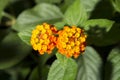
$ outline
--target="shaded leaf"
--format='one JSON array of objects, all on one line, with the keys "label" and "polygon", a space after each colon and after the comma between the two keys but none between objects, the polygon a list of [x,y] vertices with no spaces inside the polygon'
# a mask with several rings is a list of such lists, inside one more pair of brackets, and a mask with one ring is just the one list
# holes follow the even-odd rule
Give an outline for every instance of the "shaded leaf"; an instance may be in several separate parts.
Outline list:
[{"label": "shaded leaf", "polygon": [[[18,70],[12,69],[6,69],[5,71],[9,74],[10,74],[11,77],[10,80],[17,80],[18,78],[18,73],[17,75],[18,71],[17,73]],[[3,78],[3,80],[4,80],[4,79]]]},{"label": "shaded leaf", "polygon": [[96,51],[91,47],[86,47],[86,49],[83,55],[80,56],[77,61],[78,63],[79,68],[77,78],[77,80],[101,80],[101,70],[102,66],[101,68],[102,64],[102,61],[100,57]]},{"label": "shaded leaf", "polygon": [[39,4],[33,8],[28,10],[26,10],[20,14],[17,20],[17,22],[14,26],[13,24],[13,29],[17,30],[18,31],[22,31],[28,29],[29,27],[33,27],[33,28],[38,24],[40,24],[44,22],[48,22],[51,23],[56,22],[62,19],[63,16],[61,12],[58,7],[55,6],[50,4],[42,3],[43,4]]},{"label": "shaded leaf", "polygon": [[90,18],[95,19],[100,18],[111,19],[113,16],[114,10],[109,0],[100,0],[99,4],[98,2],[97,5],[93,8],[95,8],[92,12],[90,16]]},{"label": "shaded leaf", "polygon": [[64,57],[66,56],[61,55],[57,55],[57,57],[58,59],[54,61],[52,65],[48,74],[48,76],[47,80],[75,80],[77,69],[77,65],[76,63],[73,59],[69,58]]},{"label": "shaded leaf", "polygon": [[62,1],[60,0],[35,0],[37,4],[38,3],[43,3],[41,2],[46,3],[60,3]]},{"label": "shaded leaf", "polygon": [[88,44],[94,44],[98,46],[103,46],[110,45],[112,40],[108,39],[109,33],[112,29],[111,28],[113,27],[114,21],[109,20],[105,19],[92,19],[87,21],[86,21],[84,25],[84,29],[87,31],[88,36],[87,40]]},{"label": "shaded leaf", "polygon": [[[115,44],[119,42],[120,40],[120,36],[118,35],[120,31],[120,24],[118,23],[119,24],[115,23],[110,30],[110,31],[103,35],[105,36],[102,37],[97,39],[96,37],[97,41],[95,44],[96,45],[101,46],[105,46]],[[102,32],[101,31],[101,33],[102,33]]]},{"label": "shaded leaf", "polygon": [[112,50],[109,55],[107,59],[107,61],[105,71],[106,75],[105,76],[105,80],[119,80],[120,78],[120,74],[119,76],[120,72],[120,48],[118,47],[117,47],[113,49]]},{"label": "shaded leaf", "polygon": [[3,80],[11,80],[11,75],[8,73],[2,70],[0,70],[0,79]]},{"label": "shaded leaf", "polygon": [[91,13],[94,9],[97,4],[100,0],[81,0],[81,2],[84,6],[87,12],[87,13]]},{"label": "shaded leaf", "polygon": [[3,11],[6,6],[10,1],[11,0],[0,0],[0,19],[1,21],[2,13]]},{"label": "shaded leaf", "polygon": [[40,65],[45,65],[46,62],[47,64],[47,62],[50,58],[54,56],[54,54],[58,51],[56,50],[58,49],[54,48],[51,54],[49,54],[45,53],[44,55],[40,55],[39,58]]},{"label": "shaded leaf", "polygon": [[41,66],[42,67],[38,66],[35,68],[34,68],[29,78],[29,80],[46,80],[47,78],[47,76],[49,68],[48,66],[43,66],[45,67]]},{"label": "shaded leaf", "polygon": [[0,29],[0,42],[3,38],[4,40],[5,35],[6,37],[10,31],[10,29]]},{"label": "shaded leaf", "polygon": [[30,72],[30,68],[22,68],[19,70],[22,77],[21,78],[25,80],[26,76],[27,77]]},{"label": "shaded leaf", "polygon": [[75,2],[69,7],[65,13],[64,19],[65,23],[69,24],[70,25],[77,25],[75,26],[82,25],[88,18],[86,11],[84,8],[85,7],[81,4],[80,0],[75,0]]},{"label": "shaded leaf", "polygon": [[112,3],[114,8],[115,8],[116,11],[120,12],[120,0],[111,0]]},{"label": "shaded leaf", "polygon": [[0,43],[0,69],[3,69],[11,67],[19,62],[24,58],[27,56],[31,49],[32,48],[23,43],[17,35],[18,34],[12,33],[11,33],[3,39]]},{"label": "shaded leaf", "polygon": [[119,23],[115,23],[109,32],[107,33],[106,38],[107,39],[106,42],[108,42],[109,44],[112,43],[110,44],[115,44],[120,41],[120,36],[118,35],[120,31],[120,24]]}]

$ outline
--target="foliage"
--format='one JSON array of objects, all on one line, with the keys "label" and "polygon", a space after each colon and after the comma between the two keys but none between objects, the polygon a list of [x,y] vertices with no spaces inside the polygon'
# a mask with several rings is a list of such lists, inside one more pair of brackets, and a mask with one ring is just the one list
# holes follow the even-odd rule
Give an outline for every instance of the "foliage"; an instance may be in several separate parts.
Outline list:
[{"label": "foliage", "polygon": [[[120,34],[119,36],[120,30],[120,0],[0,0],[0,79],[3,80],[119,80],[120,78],[120,57]],[[50,24],[55,25],[58,30],[60,30],[66,25],[70,26],[74,25],[79,27],[85,30],[85,32],[87,35],[87,46],[84,53],[83,53],[76,59],[72,58],[68,58],[58,53],[56,47],[53,51],[52,54],[48,55],[49,54],[42,55],[38,54],[38,52],[32,49],[30,42],[31,34],[32,30],[39,24],[43,24],[41,23],[46,22]]]}]

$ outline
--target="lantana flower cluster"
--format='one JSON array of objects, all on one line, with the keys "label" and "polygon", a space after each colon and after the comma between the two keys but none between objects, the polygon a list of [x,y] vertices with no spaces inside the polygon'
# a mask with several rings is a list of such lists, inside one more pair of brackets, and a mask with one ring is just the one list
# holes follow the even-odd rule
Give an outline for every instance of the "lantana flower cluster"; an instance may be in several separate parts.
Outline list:
[{"label": "lantana flower cluster", "polygon": [[84,34],[84,30],[81,29],[75,26],[64,26],[62,30],[57,30],[55,26],[54,25],[46,24],[48,23],[44,23],[41,25],[37,25],[35,29],[32,31],[31,42],[30,42],[34,50],[38,51],[41,54],[48,53],[48,54],[52,53],[52,51],[55,47],[57,48],[59,53],[65,55],[67,57],[72,57],[72,56],[76,58],[82,53],[86,50],[85,49],[86,44],[85,46],[87,36]]}]

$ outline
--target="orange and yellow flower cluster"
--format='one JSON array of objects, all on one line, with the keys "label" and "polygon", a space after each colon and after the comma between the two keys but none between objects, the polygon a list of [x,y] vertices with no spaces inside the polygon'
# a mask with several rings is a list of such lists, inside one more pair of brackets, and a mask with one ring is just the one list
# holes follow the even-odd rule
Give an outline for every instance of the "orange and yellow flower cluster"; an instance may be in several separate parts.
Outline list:
[{"label": "orange and yellow flower cluster", "polygon": [[37,51],[41,54],[44,54],[46,51],[49,55],[50,54],[56,45],[55,41],[56,43],[56,38],[54,34],[56,34],[57,30],[55,27],[46,23],[43,23],[43,25],[37,25],[37,26],[32,32],[31,41],[31,45],[32,45],[34,50],[39,50]]},{"label": "orange and yellow flower cluster", "polygon": [[68,27],[70,26],[64,26],[63,30],[59,30],[59,32],[55,27],[55,26],[45,23],[42,24],[44,25],[37,25],[37,26],[32,32],[31,40],[31,44],[34,50],[39,50],[37,51],[41,54],[44,54],[45,52],[49,54],[50,54],[55,47],[57,47],[59,53],[60,53],[68,57],[70,57],[74,56],[76,59],[83,51],[84,53],[85,48],[86,44],[85,46],[86,38],[87,37],[84,33],[84,30],[81,29],[76,27],[77,26]]},{"label": "orange and yellow flower cluster", "polygon": [[57,45],[58,51],[62,54],[67,56],[68,57],[72,57],[73,55],[76,59],[78,57],[80,53],[84,52],[85,48],[85,44],[86,36],[84,33],[84,31],[79,28],[75,27],[77,26],[67,27],[69,26],[64,26],[64,29],[58,32],[59,37],[57,39]]}]

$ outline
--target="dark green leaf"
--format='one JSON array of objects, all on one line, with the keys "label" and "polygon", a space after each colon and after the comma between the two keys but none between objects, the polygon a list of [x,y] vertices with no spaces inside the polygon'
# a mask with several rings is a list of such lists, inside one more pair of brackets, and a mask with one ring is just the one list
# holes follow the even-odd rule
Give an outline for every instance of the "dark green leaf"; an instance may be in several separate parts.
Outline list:
[{"label": "dark green leaf", "polygon": [[39,80],[40,76],[39,78],[39,71],[40,71],[37,66],[36,68],[34,68],[29,78],[29,80]]},{"label": "dark green leaf", "polygon": [[115,23],[109,32],[106,34],[105,39],[107,44],[115,44],[120,41],[120,36],[118,35],[120,31],[120,24],[119,23]]},{"label": "dark green leaf", "polygon": [[0,29],[0,42],[3,38],[4,40],[5,35],[6,37],[7,35],[10,31],[10,29]]},{"label": "dark green leaf", "polygon": [[60,0],[35,0],[37,4],[38,3],[60,3],[62,1]]},{"label": "dark green leaf", "polygon": [[26,30],[30,27],[34,27],[33,28],[38,24],[40,24],[44,22],[48,22],[51,23],[56,22],[62,19],[63,15],[59,9],[59,8],[53,5],[49,4],[41,3],[43,4],[40,4],[31,9],[27,10],[26,10],[20,14],[15,25],[14,24],[13,29],[18,30],[16,31],[21,31]]},{"label": "dark green leaf", "polygon": [[98,53],[91,47],[86,47],[86,49],[83,55],[80,56],[77,61],[79,66],[78,75],[77,76],[77,80],[101,80],[101,70],[102,66],[101,68],[102,62],[102,61]]},{"label": "dark green leaf", "polygon": [[[97,37],[95,38],[95,35],[94,38],[93,37],[90,39],[90,37],[89,37],[89,40],[95,39],[93,40],[94,42],[93,43],[95,43],[95,45],[97,45],[97,46],[108,46],[109,45],[115,44],[118,43],[120,41],[120,36],[118,35],[120,31],[120,24],[115,23],[112,27],[109,32],[107,32],[108,33],[102,34],[102,33],[104,33],[104,32],[101,32],[102,35],[103,35],[101,38],[100,37]],[[98,39],[97,39],[98,38]],[[92,42],[92,41],[91,41]]]},{"label": "dark green leaf", "polygon": [[69,7],[65,13],[65,15],[64,19],[65,23],[69,24],[70,25],[77,25],[75,26],[82,25],[88,18],[86,11],[84,7],[81,3],[80,0],[75,0],[75,2]]},{"label": "dark green leaf", "polygon": [[3,69],[11,67],[19,62],[24,58],[27,56],[31,49],[32,48],[28,46],[21,41],[17,35],[18,34],[12,33],[11,33],[3,39],[0,43],[0,69]]},{"label": "dark green leaf", "polygon": [[42,68],[38,66],[35,68],[34,68],[29,78],[29,80],[46,80],[47,78],[47,76],[49,68],[48,66],[44,66],[44,68],[42,65]]},{"label": "dark green leaf", "polygon": [[91,13],[95,8],[95,7],[100,0],[81,0],[82,3],[86,9],[87,13]]},{"label": "dark green leaf", "polygon": [[0,19],[1,21],[2,13],[3,11],[6,6],[9,2],[11,0],[0,0]]},{"label": "dark green leaf", "polygon": [[120,0],[111,0],[112,3],[116,11],[120,12]]},{"label": "dark green leaf", "polygon": [[98,46],[104,46],[112,44],[111,43],[111,41],[106,37],[109,36],[109,32],[113,26],[114,22],[114,21],[109,20],[105,19],[92,19],[87,21],[86,21],[84,25],[84,28],[87,32],[88,36],[87,40],[88,44],[94,44]]},{"label": "dark green leaf", "polygon": [[[21,79],[25,80],[25,78],[29,75],[30,71],[30,68],[23,68],[19,69],[19,71],[21,75]],[[17,72],[17,71],[16,70],[16,72]]]},{"label": "dark green leaf", "polygon": [[120,48],[118,47],[116,48],[114,48],[110,53],[107,60],[105,74],[106,72],[105,79],[106,80],[120,80],[120,74],[119,76],[120,72]]},{"label": "dark green leaf", "polygon": [[11,69],[10,68],[5,70],[11,77],[10,80],[17,80],[18,76],[17,72],[18,73],[17,71],[19,70]]},{"label": "dark green leaf", "polygon": [[98,2],[97,4],[94,8],[94,9],[91,14],[90,17],[90,18],[95,19],[100,18],[111,19],[113,16],[114,11],[112,6],[110,2],[110,0],[100,0],[99,4]]},{"label": "dark green leaf", "polygon": [[2,70],[0,70],[0,79],[3,80],[11,80],[11,75],[8,73]]},{"label": "dark green leaf", "polygon": [[51,54],[47,54],[47,53],[43,55],[42,54],[39,58],[40,65],[45,65],[45,64],[49,58],[51,58],[57,51],[56,47],[55,50],[54,48]]},{"label": "dark green leaf", "polygon": [[48,74],[48,76],[47,80],[75,80],[76,75],[77,71],[77,64],[76,63],[73,59],[69,58],[64,57],[66,56],[60,55],[59,56],[59,52],[57,56],[58,59],[54,61],[52,65]]}]

